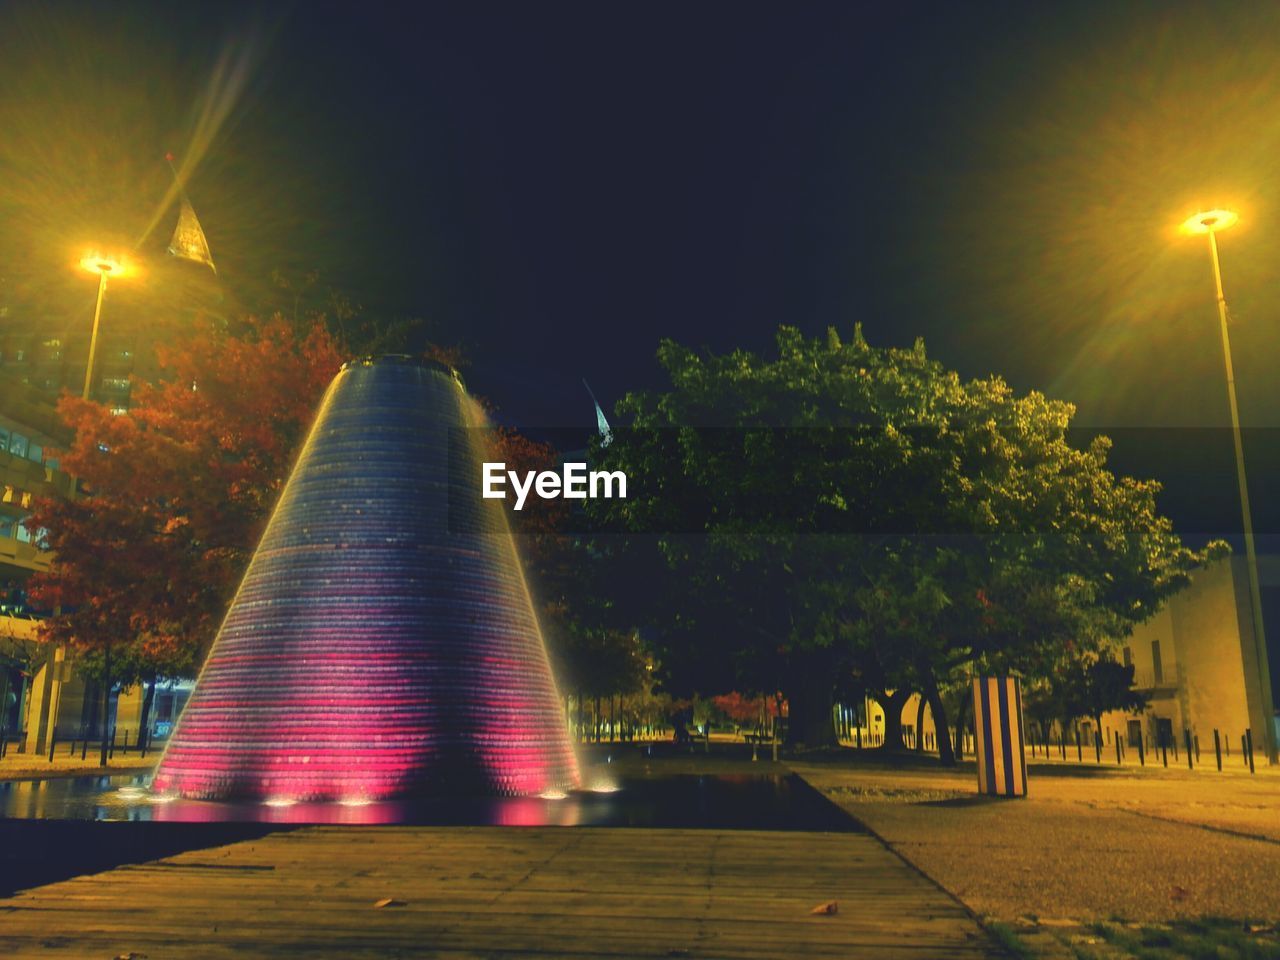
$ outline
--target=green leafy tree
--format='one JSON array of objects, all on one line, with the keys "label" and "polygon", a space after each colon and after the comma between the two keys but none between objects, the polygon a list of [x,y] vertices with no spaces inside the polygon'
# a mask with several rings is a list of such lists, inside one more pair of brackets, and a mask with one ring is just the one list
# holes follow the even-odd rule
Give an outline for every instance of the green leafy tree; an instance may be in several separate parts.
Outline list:
[{"label": "green leafy tree", "polygon": [[998,377],[966,382],[928,357],[921,342],[908,349],[872,348],[857,331],[847,344],[834,333],[815,341],[786,326],[779,331],[776,360],[740,351],[721,356],[699,354],[666,340],[658,352],[671,388],[626,396],[619,408],[635,422],[595,451],[599,464],[628,473],[629,498],[588,502],[603,522],[642,535],[610,548],[624,563],[647,562],[645,598],[632,597],[632,609],[656,628],[674,692],[684,685],[706,694],[779,688],[791,704],[790,740],[810,745],[830,744],[832,689],[846,671],[885,702],[892,723],[909,690],[921,689],[932,708],[945,760],[950,752],[941,688],[968,670],[1032,670],[1072,646],[1098,650],[1155,612],[1206,556],[1187,550],[1155,507],[1156,483],[1116,477],[1106,469],[1107,440],[1077,450],[1067,438],[1073,407],[1033,393],[1019,397]]},{"label": "green leafy tree", "polygon": [[1149,702],[1148,696],[1134,687],[1135,666],[1122,664],[1108,657],[1099,657],[1075,663],[1065,677],[1062,685],[1064,689],[1065,712],[1071,716],[1084,716],[1093,719],[1096,730],[1102,731],[1102,714],[1111,711],[1140,712],[1146,708]]}]

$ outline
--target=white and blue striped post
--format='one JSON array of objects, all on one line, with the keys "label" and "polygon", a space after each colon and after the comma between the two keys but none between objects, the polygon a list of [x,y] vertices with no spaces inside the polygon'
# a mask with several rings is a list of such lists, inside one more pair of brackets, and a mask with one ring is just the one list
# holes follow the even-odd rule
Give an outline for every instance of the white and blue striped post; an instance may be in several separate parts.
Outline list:
[{"label": "white and blue striped post", "polygon": [[973,679],[975,746],[979,792],[993,796],[1024,797],[1027,792],[1027,785],[1021,697],[1018,677],[982,677]]}]

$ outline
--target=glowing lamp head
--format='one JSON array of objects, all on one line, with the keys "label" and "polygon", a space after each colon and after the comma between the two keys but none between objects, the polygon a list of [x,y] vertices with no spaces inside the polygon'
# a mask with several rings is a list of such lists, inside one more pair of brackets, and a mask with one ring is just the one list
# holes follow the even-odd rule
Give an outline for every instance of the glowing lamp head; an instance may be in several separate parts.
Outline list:
[{"label": "glowing lamp head", "polygon": [[108,276],[119,276],[125,272],[125,266],[123,262],[117,259],[96,254],[92,254],[80,259],[80,267],[92,273]]},{"label": "glowing lamp head", "polygon": [[1238,214],[1233,211],[1222,209],[1216,209],[1196,213],[1182,223],[1180,228],[1183,233],[1189,235],[1199,235],[1215,233],[1233,226],[1238,220]]}]

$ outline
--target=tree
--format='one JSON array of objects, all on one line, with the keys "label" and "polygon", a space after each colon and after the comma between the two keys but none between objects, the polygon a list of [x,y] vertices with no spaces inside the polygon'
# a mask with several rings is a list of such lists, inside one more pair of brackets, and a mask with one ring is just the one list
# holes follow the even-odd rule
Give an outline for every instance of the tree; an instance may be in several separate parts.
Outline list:
[{"label": "tree", "polygon": [[342,354],[333,338],[319,325],[301,335],[279,317],[266,321],[249,319],[232,332],[211,328],[157,351],[163,380],[135,386],[135,406],[117,417],[105,406],[64,395],[58,410],[75,435],[71,448],[60,453],[63,468],[78,479],[82,495],[73,500],[49,498],[36,502],[28,527],[44,530],[55,557],[51,570],[31,577],[32,598],[57,612],[41,624],[42,638],[85,653],[84,667],[103,678],[105,700],[112,678],[131,683],[160,673],[190,675],[209,646],[312,419],[318,399],[341,364]]},{"label": "tree", "polygon": [[304,337],[319,324],[353,356],[389,354],[422,354],[457,368],[465,366],[465,350],[440,324],[418,317],[398,317],[391,319],[371,314],[345,292],[325,282],[320,271],[314,269],[299,273],[288,273],[277,268],[270,273],[270,284],[257,291],[255,302],[264,315],[279,316]]},{"label": "tree", "polygon": [[831,690],[847,670],[889,707],[918,688],[931,706],[945,760],[950,752],[941,689],[965,669],[1029,669],[1073,645],[1097,650],[1154,613],[1208,555],[1187,550],[1154,505],[1158,483],[1114,477],[1106,468],[1108,442],[1101,438],[1082,451],[1070,445],[1066,433],[1075,409],[1034,392],[1020,398],[998,377],[966,382],[928,357],[921,342],[908,349],[872,347],[856,332],[847,344],[832,331],[818,341],[783,326],[778,333],[776,360],[741,351],[704,356],[665,340],[657,354],[671,384],[668,390],[627,395],[619,408],[635,422],[594,452],[599,465],[627,472],[631,494],[626,501],[587,501],[602,522],[634,535],[610,555],[648,563],[647,603],[633,606],[655,628],[673,682],[705,693],[780,688],[791,704],[790,740],[812,746],[832,743]]},{"label": "tree", "polygon": [[[569,501],[562,499],[539,499],[529,502],[521,513],[508,515],[533,595],[537,598],[539,621],[561,687],[577,696],[580,731],[584,726],[580,717],[586,699],[593,698],[598,721],[600,699],[639,692],[647,676],[650,661],[636,630],[610,616],[608,591],[600,581],[601,568],[588,537],[571,532]],[[549,444],[534,440],[507,426],[493,429],[492,440],[508,469],[521,473],[556,469],[560,454]]]},{"label": "tree", "polygon": [[1101,714],[1115,710],[1136,713],[1146,709],[1149,699],[1147,695],[1134,688],[1134,665],[1125,665],[1107,657],[1099,657],[1073,664],[1063,681],[1066,712],[1072,716],[1085,716],[1094,720],[1095,730],[1100,732],[1102,728]]}]

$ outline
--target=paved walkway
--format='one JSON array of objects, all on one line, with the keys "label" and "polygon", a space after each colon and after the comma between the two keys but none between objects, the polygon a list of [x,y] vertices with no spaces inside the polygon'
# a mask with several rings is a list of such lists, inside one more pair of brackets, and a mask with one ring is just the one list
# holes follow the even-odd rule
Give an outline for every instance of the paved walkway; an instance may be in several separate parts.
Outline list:
[{"label": "paved walkway", "polygon": [[[37,888],[0,903],[0,955],[11,958],[146,956],[150,958],[403,957],[867,958],[934,960],[1000,955],[963,908],[869,835],[744,831],[560,828],[314,827],[181,855]],[[813,916],[814,905],[837,900],[838,913]]]},{"label": "paved walkway", "polygon": [[82,761],[79,749],[73,755],[69,751],[69,745],[56,747],[54,760],[49,762],[47,755],[19,754],[12,744],[4,758],[0,759],[0,781],[54,777],[112,775],[148,772],[159,759],[159,752],[151,751],[145,759],[135,751],[127,752],[117,751],[109,761],[107,770],[99,766],[99,754],[96,749],[90,749]]},{"label": "paved walkway", "polygon": [[1029,770],[1029,797],[1015,801],[979,798],[972,764],[962,770],[795,763],[791,768],[886,840],[891,847],[980,914],[1008,922],[1030,917],[1081,924],[1116,917],[1129,921],[1160,922],[1209,916],[1272,923],[1280,916],[1280,770],[1261,767],[1253,777],[1242,769],[1199,771],[1102,767],[1033,766]]}]

